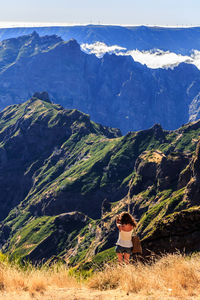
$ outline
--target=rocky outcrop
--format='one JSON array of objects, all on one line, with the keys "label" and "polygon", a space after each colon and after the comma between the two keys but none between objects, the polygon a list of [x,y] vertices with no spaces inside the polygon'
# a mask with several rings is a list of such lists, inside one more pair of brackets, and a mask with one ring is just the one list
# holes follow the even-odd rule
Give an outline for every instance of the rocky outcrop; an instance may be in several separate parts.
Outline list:
[{"label": "rocky outcrop", "polygon": [[199,239],[200,231],[200,207],[185,210],[181,211],[168,216],[156,224],[154,231],[150,235],[143,239],[142,244],[145,257],[154,253],[157,254],[169,253],[173,253],[179,251],[186,253],[191,253],[195,251],[200,251],[200,243]]},{"label": "rocky outcrop", "polygon": [[[142,186],[146,189],[145,184],[151,180],[150,185],[156,185],[156,191],[158,195],[160,191],[172,189],[177,192],[170,194],[167,206],[165,208],[165,197],[163,203],[159,203],[159,196],[154,195],[154,204],[149,208],[149,218],[146,210],[146,218],[144,221],[148,218],[152,220],[152,226],[149,226],[149,220],[147,224],[149,228],[143,236],[142,244],[144,251],[144,256],[150,256],[154,254],[173,253],[177,251],[184,253],[190,253],[200,250],[199,236],[200,232],[200,224],[199,220],[200,214],[199,198],[200,192],[200,142],[197,142],[196,151],[192,158],[189,153],[179,153],[173,152],[165,156],[163,153],[156,151],[143,152],[138,159],[136,171],[140,178],[140,188],[139,192],[143,191]],[[134,208],[138,215],[142,208],[140,208],[138,203]],[[132,186],[133,193],[137,187]],[[162,211],[160,218],[158,213]],[[172,206],[170,208],[170,201]],[[160,210],[158,206],[162,207]],[[155,203],[157,200],[158,204]]]},{"label": "rocky outcrop", "polygon": [[47,92],[38,92],[34,93],[34,94],[32,98],[32,100],[36,99],[35,100],[39,99],[43,101],[45,101],[51,103],[50,98]]},{"label": "rocky outcrop", "polygon": [[195,155],[189,166],[191,176],[189,181],[187,185],[186,191],[185,200],[190,200],[190,202],[194,205],[199,205],[200,203],[200,197],[199,199],[200,191],[200,142],[198,142]]},{"label": "rocky outcrop", "polygon": [[[135,165],[136,178],[137,180],[132,184],[130,192],[132,196],[146,189],[152,185],[160,191],[170,189],[177,189],[179,183],[179,189],[180,187],[180,176],[181,172],[185,169],[188,164],[190,160],[190,155],[176,152],[166,155],[162,152],[157,150],[155,151],[146,151],[141,154],[137,159]],[[186,180],[186,184],[188,183]]]}]

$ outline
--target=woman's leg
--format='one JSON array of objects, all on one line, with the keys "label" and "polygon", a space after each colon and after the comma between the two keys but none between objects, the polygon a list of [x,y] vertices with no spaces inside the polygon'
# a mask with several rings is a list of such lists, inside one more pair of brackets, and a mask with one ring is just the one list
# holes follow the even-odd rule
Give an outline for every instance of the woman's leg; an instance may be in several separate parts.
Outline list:
[{"label": "woman's leg", "polygon": [[129,263],[130,254],[126,253],[124,253],[124,261],[126,264],[130,264]]},{"label": "woman's leg", "polygon": [[119,263],[123,263],[123,253],[117,253],[118,261]]}]

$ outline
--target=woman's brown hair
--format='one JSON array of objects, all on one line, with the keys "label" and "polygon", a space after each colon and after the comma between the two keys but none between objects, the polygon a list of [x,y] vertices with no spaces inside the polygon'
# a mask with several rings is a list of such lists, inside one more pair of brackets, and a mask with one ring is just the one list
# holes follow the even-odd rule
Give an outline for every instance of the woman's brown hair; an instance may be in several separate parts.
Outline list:
[{"label": "woman's brown hair", "polygon": [[133,216],[127,212],[122,212],[124,213],[121,213],[119,217],[119,222],[120,220],[121,225],[126,224],[131,224],[134,228],[137,227],[137,223]]}]

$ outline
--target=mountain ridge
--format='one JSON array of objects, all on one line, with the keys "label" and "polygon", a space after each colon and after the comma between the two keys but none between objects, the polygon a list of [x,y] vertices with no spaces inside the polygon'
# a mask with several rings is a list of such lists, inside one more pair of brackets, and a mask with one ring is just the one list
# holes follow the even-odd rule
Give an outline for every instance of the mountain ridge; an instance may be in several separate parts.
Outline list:
[{"label": "mountain ridge", "polygon": [[78,109],[90,115],[92,120],[111,127],[119,127],[123,133],[133,130],[139,130],[151,127],[155,123],[160,123],[166,129],[175,129],[188,121],[191,116],[193,120],[198,117],[198,109],[199,105],[198,96],[199,92],[200,72],[194,65],[183,63],[171,70],[157,69],[150,69],[133,60],[130,56],[119,56],[106,54],[100,59],[93,55],[89,55],[81,51],[79,44],[74,39],[66,42],[55,36],[40,38],[37,32],[19,39],[5,40],[0,48],[1,67],[0,78],[0,109],[7,105],[22,102],[31,97],[36,90],[47,90],[53,102],[58,102],[66,108]]},{"label": "mountain ridge", "polygon": [[0,40],[19,36],[29,34],[35,29],[40,35],[50,35],[55,34],[62,37],[65,41],[73,38],[77,40],[79,44],[84,43],[93,43],[97,41],[103,42],[109,45],[117,45],[125,47],[129,50],[137,49],[140,50],[149,50],[157,48],[165,51],[169,51],[186,55],[191,53],[192,49],[200,50],[200,42],[199,37],[200,29],[199,27],[179,28],[174,28],[142,26],[130,26],[98,25],[87,25],[83,26],[71,26],[39,27],[0,28]]}]

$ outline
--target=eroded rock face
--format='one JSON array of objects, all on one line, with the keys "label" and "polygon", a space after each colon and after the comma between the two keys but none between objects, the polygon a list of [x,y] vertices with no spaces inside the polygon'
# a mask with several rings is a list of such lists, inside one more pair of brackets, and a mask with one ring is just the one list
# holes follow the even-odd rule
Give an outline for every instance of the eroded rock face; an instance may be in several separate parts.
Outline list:
[{"label": "eroded rock face", "polygon": [[190,160],[190,156],[186,155],[182,153],[173,153],[168,155],[166,156],[168,157],[163,158],[160,165],[159,164],[157,172],[158,188],[161,190],[172,188],[177,188],[177,186],[179,178],[181,171],[185,169],[185,168],[188,164]]},{"label": "eroded rock face", "polygon": [[149,187],[153,185],[159,189],[160,191],[172,188],[174,189],[177,188],[181,171],[185,169],[188,164],[190,160],[190,156],[186,154],[180,153],[173,153],[166,155],[160,151],[146,151],[141,154],[136,161],[135,166],[135,170],[138,177],[139,177],[138,182],[132,186],[131,191],[131,195],[136,194]]},{"label": "eroded rock face", "polygon": [[175,213],[165,218],[156,224],[155,225],[155,229],[150,236],[145,238],[142,243],[144,255],[148,255],[152,252],[158,254],[169,252],[174,252],[179,251],[187,253],[196,251],[200,251],[200,242],[199,238],[200,234],[200,207],[192,209],[190,209]]},{"label": "eroded rock face", "polygon": [[190,171],[190,179],[187,185],[186,193],[185,198],[186,200],[189,199],[193,205],[200,205],[200,141],[197,145],[195,155],[191,162],[189,167]]}]

